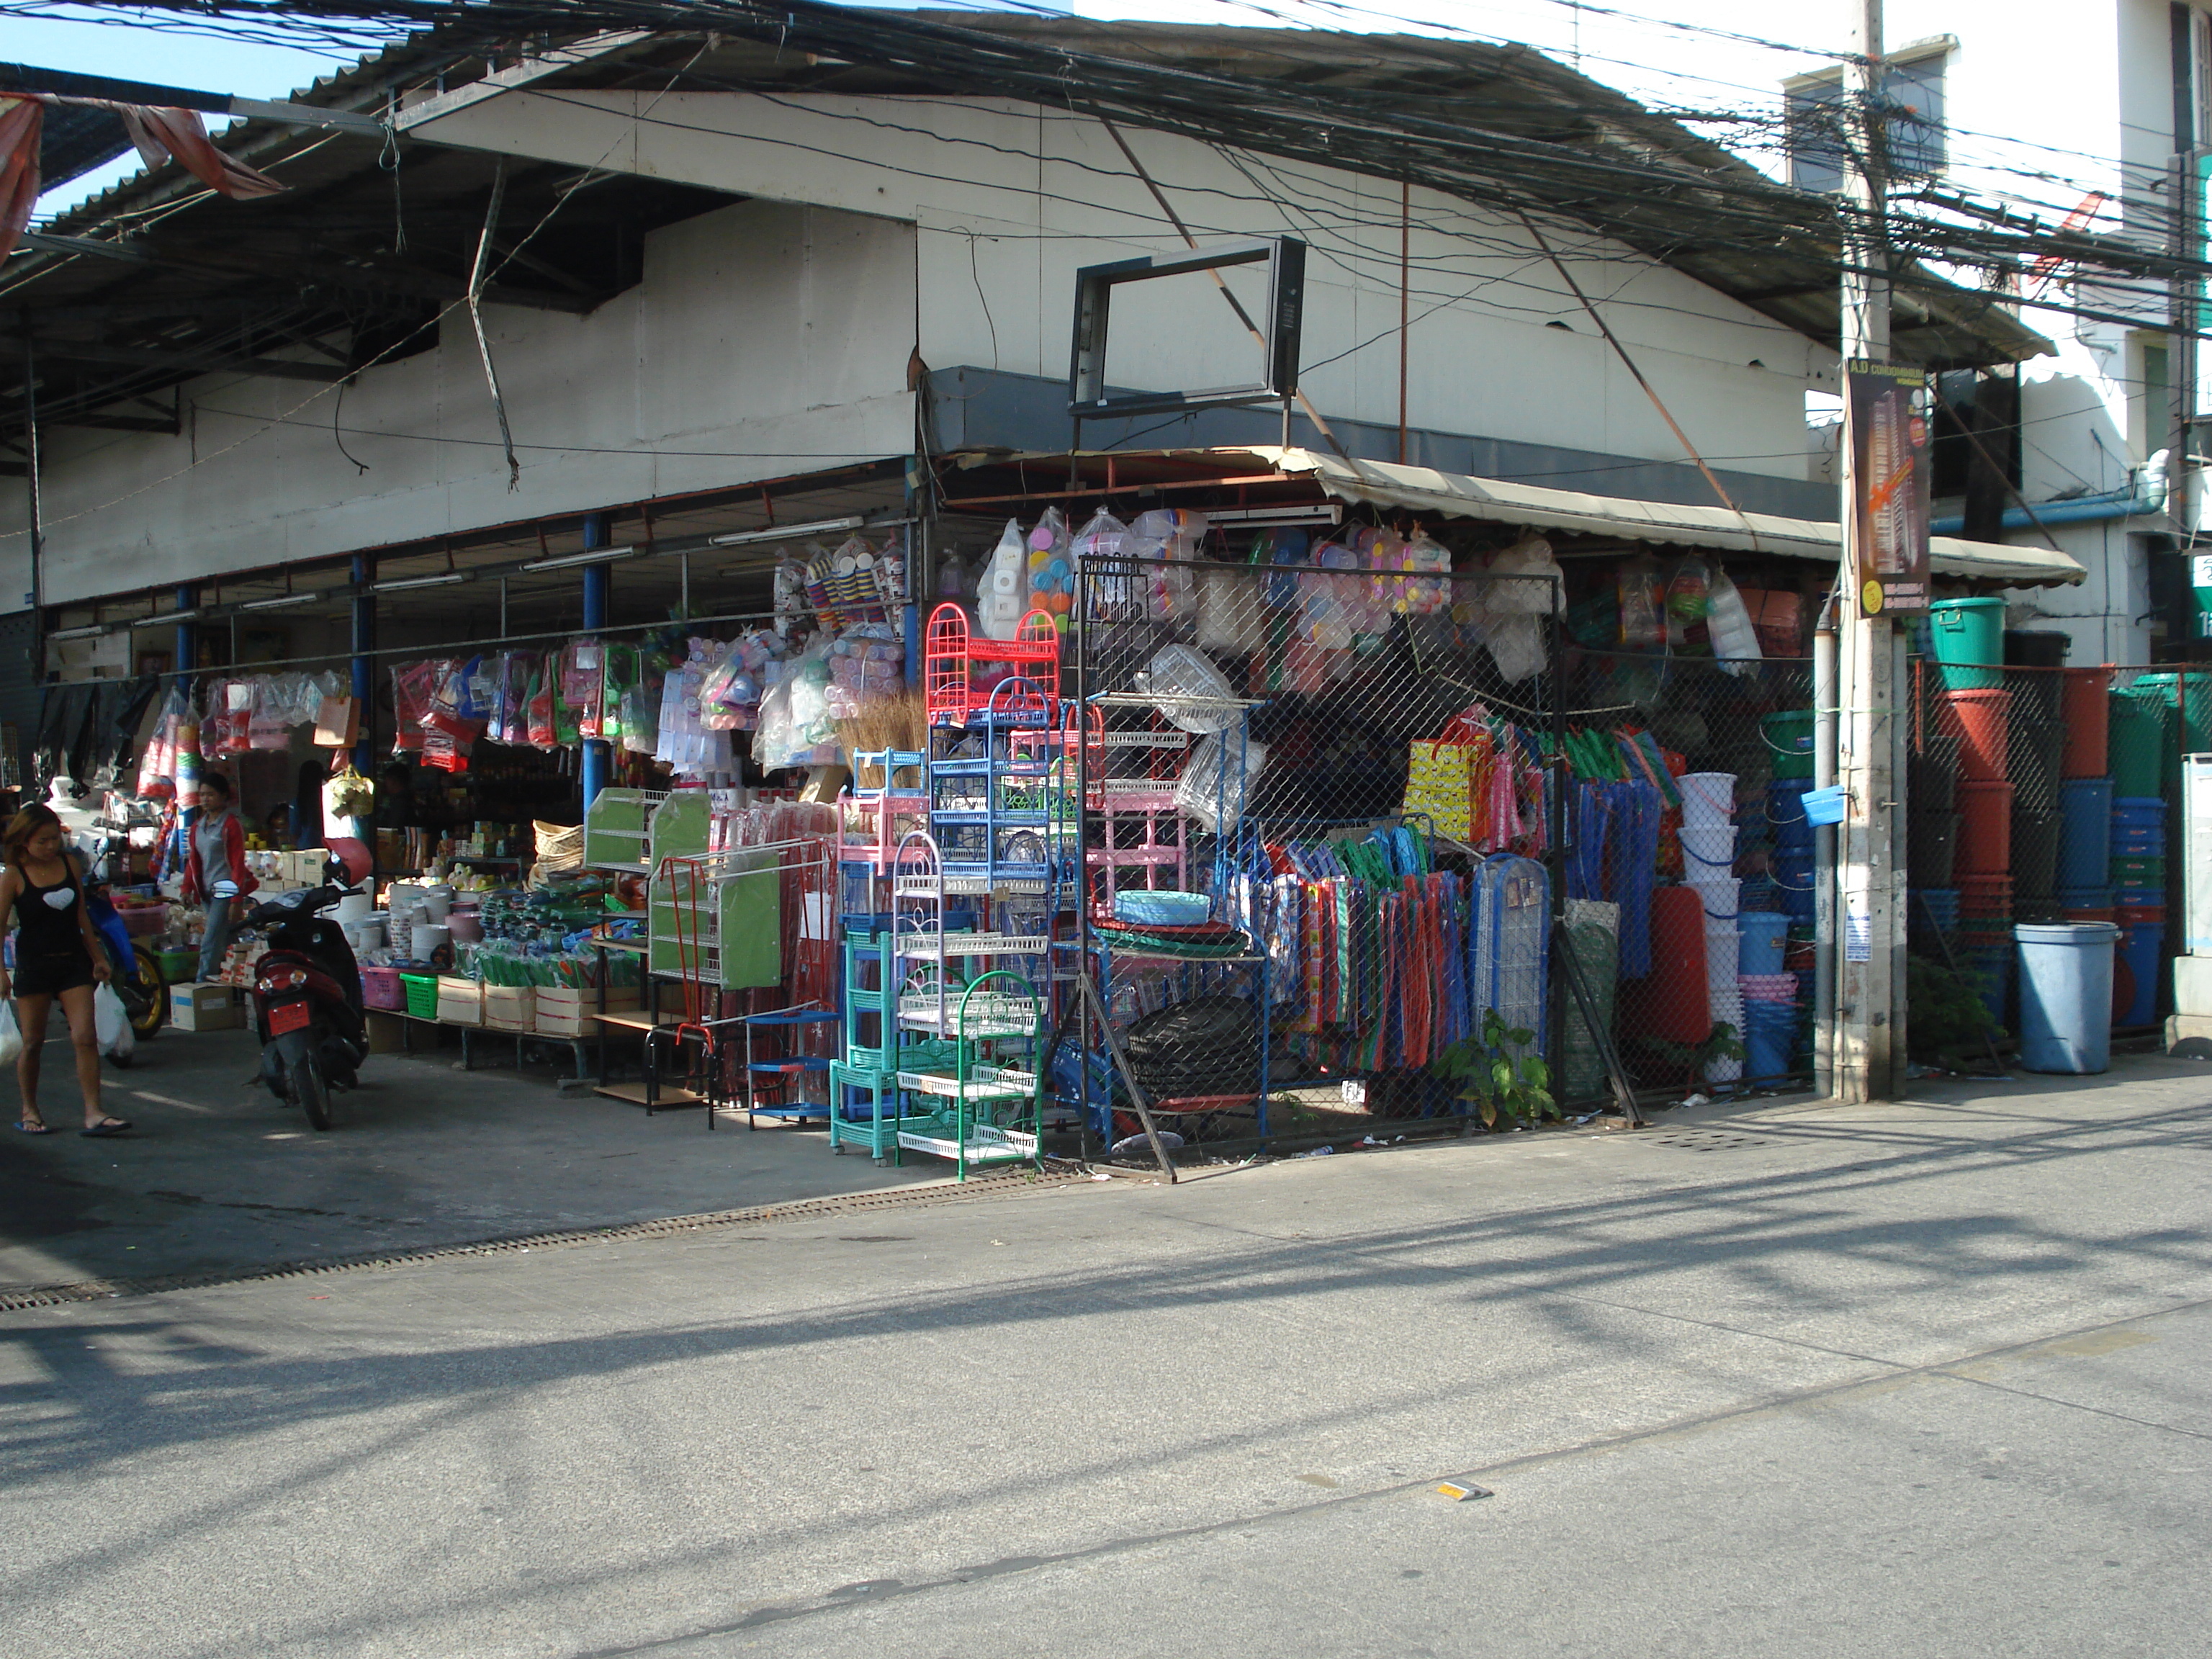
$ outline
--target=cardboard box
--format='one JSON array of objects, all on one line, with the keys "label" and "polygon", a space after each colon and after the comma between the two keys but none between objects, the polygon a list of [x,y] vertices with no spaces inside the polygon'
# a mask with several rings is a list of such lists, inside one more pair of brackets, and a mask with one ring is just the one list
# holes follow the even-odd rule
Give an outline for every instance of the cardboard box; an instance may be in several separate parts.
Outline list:
[{"label": "cardboard box", "polygon": [[370,1054],[402,1053],[406,1046],[405,1021],[403,1015],[389,1012],[369,1010],[365,1012],[366,1033]]},{"label": "cardboard box", "polygon": [[475,1026],[484,1024],[484,987],[477,981],[456,975],[439,975],[437,1023]]},{"label": "cardboard box", "polygon": [[[598,1012],[599,992],[595,988],[536,988],[534,1029],[538,1034],[573,1037],[599,1035],[600,1027],[590,1016]],[[642,1006],[639,986],[609,988],[605,1006],[609,1012],[633,1012]]]},{"label": "cardboard box", "polygon": [[170,987],[170,1024],[175,1029],[194,1032],[240,1029],[245,1022],[231,985],[213,981],[194,981]]},{"label": "cardboard box", "polygon": [[484,1025],[488,1029],[514,1032],[527,1032],[534,1030],[535,999],[533,988],[484,984],[482,988]]}]

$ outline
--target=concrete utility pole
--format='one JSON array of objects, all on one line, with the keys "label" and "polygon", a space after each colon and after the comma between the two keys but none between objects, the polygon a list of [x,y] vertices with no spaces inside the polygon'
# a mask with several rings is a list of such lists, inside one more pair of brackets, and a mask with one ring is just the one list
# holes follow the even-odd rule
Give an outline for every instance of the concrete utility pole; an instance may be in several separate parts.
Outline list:
[{"label": "concrete utility pole", "polygon": [[[1837,778],[1844,788],[1846,809],[1837,859],[1841,938],[1832,1043],[1832,1097],[1848,1103],[1893,1097],[1902,1084],[1905,1056],[1903,1007],[1905,936],[1902,873],[1906,686],[1904,642],[1888,616],[1867,614],[1856,572],[1873,570],[1871,550],[1860,549],[1859,478],[1850,441],[1841,454],[1843,558],[1838,623],[1839,666]],[[1887,362],[1890,347],[1890,293],[1886,232],[1882,0],[1848,0],[1856,56],[1844,71],[1847,141],[1843,170],[1845,225],[1841,292],[1841,354],[1846,366],[1856,361]]]}]

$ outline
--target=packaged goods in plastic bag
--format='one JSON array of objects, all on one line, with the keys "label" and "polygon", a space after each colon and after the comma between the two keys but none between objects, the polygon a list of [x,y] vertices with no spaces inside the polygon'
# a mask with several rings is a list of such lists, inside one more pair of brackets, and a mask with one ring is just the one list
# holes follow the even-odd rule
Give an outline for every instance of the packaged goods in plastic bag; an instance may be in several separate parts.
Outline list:
[{"label": "packaged goods in plastic bag", "polygon": [[96,988],[94,999],[97,1042],[100,1054],[120,1061],[127,1060],[135,1049],[135,1036],[122,1000],[112,984],[101,983]]},{"label": "packaged goods in plastic bag", "polygon": [[23,1047],[12,1000],[0,1000],[0,1066],[11,1066],[20,1057]]},{"label": "packaged goods in plastic bag", "polygon": [[1032,551],[1030,605],[1052,615],[1061,632],[1066,632],[1072,617],[1075,572],[1088,560],[1095,620],[1139,621],[1144,615],[1144,580],[1141,571],[1121,562],[1127,553],[1128,528],[1103,507],[1079,530],[1065,556],[1054,557],[1044,567],[1045,585],[1039,586],[1039,554]]},{"label": "packaged goods in plastic bag", "polygon": [[[1073,551],[1065,518],[1056,507],[1048,507],[1026,538],[1025,581],[1025,610],[1040,610],[1053,617],[1057,628],[1064,634],[1070,624],[1073,588]],[[1107,557],[1118,551],[1123,526],[1102,508],[1085,529],[1100,544],[1096,551]]]},{"label": "packaged goods in plastic bag", "polygon": [[976,601],[978,629],[986,638],[1012,639],[1026,611],[1028,547],[1018,521],[1010,518],[980,580]]},{"label": "packaged goods in plastic bag", "polygon": [[1716,654],[1728,672],[1741,675],[1764,659],[1759,636],[1741,595],[1725,572],[1715,568],[1710,577],[1708,621],[1710,637]]},{"label": "packaged goods in plastic bag", "polygon": [[1662,592],[1657,562],[1648,555],[1641,555],[1623,563],[1616,574],[1616,594],[1619,609],[1619,642],[1630,650],[1656,650],[1667,643],[1667,631],[1662,608]]},{"label": "packaged goods in plastic bag", "polygon": [[1124,557],[1149,562],[1136,574],[1144,588],[1146,614],[1151,621],[1167,621],[1187,614],[1192,599],[1193,573],[1183,566],[1196,558],[1208,528],[1205,514],[1186,509],[1152,509],[1139,514],[1130,525],[1121,546]]},{"label": "packaged goods in plastic bag", "polygon": [[1710,569],[1701,557],[1688,556],[1678,561],[1670,571],[1665,589],[1664,611],[1668,645],[1676,647],[1705,637],[1710,605]]},{"label": "packaged goods in plastic bag", "polygon": [[1194,750],[1175,786],[1174,799],[1179,811],[1216,835],[1243,816],[1253,781],[1265,767],[1267,746],[1242,737],[1240,733],[1215,732],[1203,738]]}]

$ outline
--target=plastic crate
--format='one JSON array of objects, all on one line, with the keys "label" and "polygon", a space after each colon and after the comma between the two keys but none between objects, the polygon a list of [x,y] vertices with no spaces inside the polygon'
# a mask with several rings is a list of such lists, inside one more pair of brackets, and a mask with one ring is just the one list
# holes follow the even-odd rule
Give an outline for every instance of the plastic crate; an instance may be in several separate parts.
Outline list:
[{"label": "plastic crate", "polygon": [[408,1005],[400,970],[392,966],[363,966],[360,970],[362,984],[364,1006],[369,1008],[392,1011],[404,1011]]},{"label": "plastic crate", "polygon": [[167,931],[167,906],[163,904],[131,906],[118,905],[115,908],[131,936],[138,939],[157,936]]},{"label": "plastic crate", "polygon": [[155,955],[164,979],[168,983],[176,984],[196,980],[199,953],[189,948],[158,951]]},{"label": "plastic crate", "polygon": [[439,978],[434,975],[420,975],[402,972],[400,978],[405,992],[404,1008],[410,1018],[433,1021],[437,1018],[439,994]]}]

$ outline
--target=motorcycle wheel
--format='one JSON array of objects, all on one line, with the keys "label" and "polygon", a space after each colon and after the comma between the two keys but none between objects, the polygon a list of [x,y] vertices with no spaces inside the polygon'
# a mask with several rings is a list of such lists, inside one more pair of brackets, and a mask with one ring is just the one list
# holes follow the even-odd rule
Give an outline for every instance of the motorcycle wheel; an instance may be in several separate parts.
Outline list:
[{"label": "motorcycle wheel", "polygon": [[317,1059],[311,1052],[295,1065],[292,1075],[292,1091],[295,1100],[302,1107],[312,1127],[318,1131],[328,1131],[332,1124],[329,1094]]},{"label": "motorcycle wheel", "polygon": [[117,990],[130,1013],[134,1036],[140,1042],[152,1039],[167,1021],[170,1011],[170,998],[167,984],[157,960],[145,945],[136,945],[128,967],[118,969]]}]

